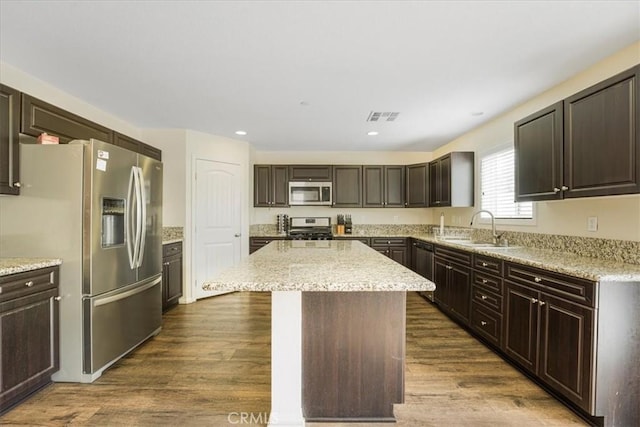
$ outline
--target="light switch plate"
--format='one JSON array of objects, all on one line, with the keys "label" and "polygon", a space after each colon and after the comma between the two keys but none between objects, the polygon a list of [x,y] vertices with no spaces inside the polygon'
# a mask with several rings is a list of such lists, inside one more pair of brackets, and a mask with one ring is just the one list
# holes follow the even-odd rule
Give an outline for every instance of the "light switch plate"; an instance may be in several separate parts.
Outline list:
[{"label": "light switch plate", "polygon": [[587,230],[592,232],[596,232],[598,229],[598,218],[594,216],[587,218]]}]

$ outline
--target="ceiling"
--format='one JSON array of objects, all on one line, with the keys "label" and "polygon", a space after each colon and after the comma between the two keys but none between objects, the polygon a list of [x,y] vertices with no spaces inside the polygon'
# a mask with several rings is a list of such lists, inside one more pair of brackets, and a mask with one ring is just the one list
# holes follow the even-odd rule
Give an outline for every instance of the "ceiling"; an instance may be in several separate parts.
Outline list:
[{"label": "ceiling", "polygon": [[[527,100],[640,39],[640,1],[160,1],[0,1],[0,60],[141,128],[183,128],[245,140],[259,150],[361,150],[430,151]],[[370,112],[400,112],[395,122],[366,122]],[[234,135],[236,130],[246,130],[247,136]],[[378,136],[367,136],[368,131],[378,131]]]}]

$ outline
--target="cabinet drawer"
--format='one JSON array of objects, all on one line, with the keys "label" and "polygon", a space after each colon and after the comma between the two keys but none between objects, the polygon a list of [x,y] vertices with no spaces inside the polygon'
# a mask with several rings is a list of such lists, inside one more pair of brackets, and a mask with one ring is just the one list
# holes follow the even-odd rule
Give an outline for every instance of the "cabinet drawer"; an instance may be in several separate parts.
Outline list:
[{"label": "cabinet drawer", "polygon": [[0,277],[0,301],[5,301],[11,299],[16,298],[35,293],[57,286],[57,281],[58,267],[51,267],[42,269]]},{"label": "cabinet drawer", "polygon": [[485,289],[498,295],[503,295],[503,281],[502,279],[489,274],[485,274],[481,272],[473,271],[473,285]]},{"label": "cabinet drawer", "polygon": [[478,254],[474,254],[473,268],[482,271],[489,273],[494,274],[501,276],[503,271],[503,261],[498,259]]},{"label": "cabinet drawer", "polygon": [[492,309],[499,313],[502,313],[502,296],[497,295],[484,289],[474,285],[472,291],[472,299],[474,303],[480,304]]},{"label": "cabinet drawer", "polygon": [[471,325],[472,329],[491,343],[497,347],[501,347],[502,339],[502,316],[480,305],[474,301],[472,302]]},{"label": "cabinet drawer", "polygon": [[406,246],[406,238],[390,237],[388,238],[371,238],[371,245],[374,246]]},{"label": "cabinet drawer", "polygon": [[596,307],[596,300],[595,283],[587,280],[522,265],[509,262],[505,264],[505,278],[515,282],[527,285],[536,289],[544,290],[546,292],[593,307]]},{"label": "cabinet drawer", "polygon": [[166,257],[181,254],[182,250],[182,242],[174,242],[176,243],[164,244],[163,247],[163,257]]},{"label": "cabinet drawer", "polygon": [[435,245],[435,256],[436,256],[452,261],[457,262],[466,266],[471,266],[472,260],[472,253],[460,251]]}]

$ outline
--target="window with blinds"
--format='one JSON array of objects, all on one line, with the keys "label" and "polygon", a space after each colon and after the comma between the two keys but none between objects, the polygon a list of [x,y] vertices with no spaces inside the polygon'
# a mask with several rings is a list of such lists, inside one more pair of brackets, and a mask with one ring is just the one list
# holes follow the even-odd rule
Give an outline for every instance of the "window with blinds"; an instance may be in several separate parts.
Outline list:
[{"label": "window with blinds", "polygon": [[[494,214],[495,218],[506,219],[533,219],[533,202],[527,202],[515,203],[515,194],[514,169],[515,165],[514,148],[507,148],[509,149],[499,151],[486,156],[481,159],[481,208],[489,211]],[[490,217],[483,213],[483,217]]]}]

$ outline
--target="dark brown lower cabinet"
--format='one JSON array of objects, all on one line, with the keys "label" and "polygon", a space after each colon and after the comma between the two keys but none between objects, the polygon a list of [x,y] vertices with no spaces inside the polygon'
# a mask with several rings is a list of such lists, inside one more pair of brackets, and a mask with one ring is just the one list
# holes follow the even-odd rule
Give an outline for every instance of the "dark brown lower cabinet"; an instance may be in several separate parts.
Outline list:
[{"label": "dark brown lower cabinet", "polygon": [[506,281],[506,326],[505,351],[507,355],[524,368],[537,376],[549,386],[586,411],[591,411],[591,380],[594,332],[594,312],[592,308],[554,297],[546,293]]},{"label": "dark brown lower cabinet", "polygon": [[249,254],[251,254],[275,240],[284,240],[284,237],[250,237],[249,242],[250,245]]},{"label": "dark brown lower cabinet", "polygon": [[183,280],[182,241],[163,245],[163,272],[162,279],[163,283],[162,306],[163,312],[173,307],[178,303],[179,299],[183,294]]},{"label": "dark brown lower cabinet", "polygon": [[403,265],[408,267],[410,262],[407,247],[407,239],[398,237],[384,238],[371,238],[371,247],[386,256]]},{"label": "dark brown lower cabinet", "polygon": [[394,420],[393,405],[404,401],[405,330],[406,292],[302,292],[302,299],[302,396],[303,414],[307,422],[320,421],[378,422]]},{"label": "dark brown lower cabinet", "polygon": [[469,324],[470,317],[471,295],[471,282],[472,274],[470,266],[472,257],[470,253],[459,251],[453,249],[435,246],[434,271],[434,281],[436,288],[434,295],[436,303],[448,314],[465,325]]},{"label": "dark brown lower cabinet", "polygon": [[51,375],[59,369],[59,330],[58,287],[59,267],[52,267],[0,277],[0,415],[28,396],[51,382]]}]

